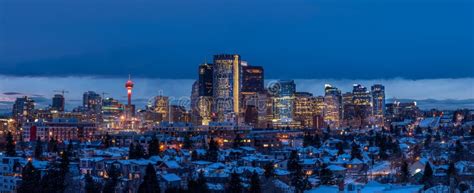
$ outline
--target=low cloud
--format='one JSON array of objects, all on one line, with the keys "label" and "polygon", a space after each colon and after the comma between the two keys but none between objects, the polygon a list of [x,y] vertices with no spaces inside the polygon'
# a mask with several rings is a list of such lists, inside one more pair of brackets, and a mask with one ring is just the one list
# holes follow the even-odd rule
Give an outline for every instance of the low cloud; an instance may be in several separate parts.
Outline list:
[{"label": "low cloud", "polygon": [[[423,105],[430,107],[442,107],[451,106],[468,107],[469,101],[462,101],[465,100],[474,99],[474,78],[444,79],[427,79],[413,80],[398,78],[394,79],[358,80],[341,79],[343,80],[329,79],[295,79],[297,86],[297,91],[311,92],[315,95],[323,95],[324,84],[331,84],[339,88],[344,92],[351,92],[353,83],[358,83],[370,88],[374,84],[381,84],[385,85],[387,99],[398,98],[396,99],[422,100],[426,101]],[[13,95],[13,93],[36,93],[34,94],[24,94],[34,98],[38,107],[45,107],[51,104],[51,97],[55,94],[54,90],[60,90],[64,89],[70,91],[65,95],[67,108],[71,109],[82,104],[82,94],[87,91],[94,91],[106,97],[112,97],[126,103],[126,90],[124,85],[128,77],[121,78],[77,77],[32,77],[0,76],[0,82],[8,82],[8,84],[0,84],[0,102],[12,102],[17,97],[23,95]],[[189,79],[172,79],[132,78],[135,84],[132,99],[138,108],[143,108],[150,99],[157,95],[169,96],[175,99],[189,98],[191,94],[191,89],[192,85],[195,80]],[[268,79],[267,83],[273,81]],[[5,108],[4,104],[0,108]],[[435,99],[431,101],[427,99]],[[14,90],[17,92],[10,92]]]}]

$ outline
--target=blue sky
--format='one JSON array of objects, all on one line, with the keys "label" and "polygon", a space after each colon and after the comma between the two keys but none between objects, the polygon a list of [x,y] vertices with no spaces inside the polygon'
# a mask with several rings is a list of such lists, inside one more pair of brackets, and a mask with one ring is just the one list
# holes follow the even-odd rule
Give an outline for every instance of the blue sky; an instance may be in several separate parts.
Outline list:
[{"label": "blue sky", "polygon": [[196,66],[216,53],[238,53],[251,64],[264,66],[267,78],[320,79],[388,79],[392,78],[421,79],[474,77],[474,3],[470,0],[263,0],[259,1],[241,0],[176,0],[172,1],[154,0],[88,0],[74,1],[52,0],[0,0],[0,74],[12,76],[102,76],[125,77],[130,73],[136,77],[179,79],[196,78]]}]

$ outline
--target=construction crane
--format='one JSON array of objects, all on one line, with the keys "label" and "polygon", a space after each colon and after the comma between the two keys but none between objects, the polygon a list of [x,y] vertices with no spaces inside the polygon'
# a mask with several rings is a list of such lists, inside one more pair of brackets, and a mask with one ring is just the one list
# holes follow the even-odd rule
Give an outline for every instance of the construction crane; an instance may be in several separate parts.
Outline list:
[{"label": "construction crane", "polygon": [[60,93],[64,96],[65,93],[69,93],[69,91],[62,89],[64,90],[55,90],[52,92]]},{"label": "construction crane", "polygon": [[104,100],[105,99],[105,95],[110,94],[105,92],[104,92],[100,93],[102,94],[102,99]]}]

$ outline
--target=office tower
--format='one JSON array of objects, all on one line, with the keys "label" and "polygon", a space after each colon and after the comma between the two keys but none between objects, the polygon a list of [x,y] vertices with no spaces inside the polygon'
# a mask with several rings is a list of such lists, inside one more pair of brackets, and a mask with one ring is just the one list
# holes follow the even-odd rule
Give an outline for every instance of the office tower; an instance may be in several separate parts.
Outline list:
[{"label": "office tower", "polygon": [[240,101],[240,56],[238,55],[224,54],[214,56],[213,73],[213,95],[215,103],[213,105],[213,110],[217,115],[217,121],[230,121],[234,122],[239,115]]},{"label": "office tower", "polygon": [[178,105],[170,105],[169,111],[170,117],[170,122],[175,122],[173,123],[180,122],[189,122],[189,116],[185,108],[185,107]]},{"label": "office tower", "polygon": [[355,116],[355,106],[353,102],[353,93],[351,92],[347,92],[343,94],[342,93],[343,103],[343,115],[342,119],[343,121],[343,125],[347,126],[351,126],[353,124],[352,121],[354,120]]},{"label": "office tower", "polygon": [[316,105],[315,101],[315,97],[310,93],[306,92],[297,92],[295,93],[294,102],[294,120],[300,122],[300,123],[303,128],[311,128],[313,124],[313,116],[315,113]]},{"label": "office tower", "polygon": [[293,80],[280,80],[275,86],[278,88],[272,88],[269,90],[275,91],[274,96],[275,105],[274,106],[275,111],[274,112],[276,120],[277,118],[277,123],[283,125],[287,125],[291,124],[293,120],[294,110],[294,95],[296,90],[296,86]]},{"label": "office tower", "polygon": [[32,119],[33,111],[35,107],[35,105],[34,100],[26,96],[19,98],[16,99],[12,109],[12,115],[17,124],[20,125],[25,122]]},{"label": "office tower", "polygon": [[385,105],[385,87],[380,84],[376,84],[371,87],[372,101],[372,115],[374,116],[375,120],[375,124],[379,126],[383,126],[384,125]]},{"label": "office tower", "polygon": [[198,92],[199,96],[212,96],[213,94],[213,66],[214,65],[205,63],[200,65],[198,70],[199,72],[199,77],[198,84],[199,90]]},{"label": "office tower", "polygon": [[259,66],[242,66],[242,87],[241,91],[244,92],[260,92],[264,90],[264,72],[263,67]]},{"label": "office tower", "polygon": [[65,99],[63,95],[61,94],[55,94],[52,99],[52,110],[60,111],[60,112],[64,111],[65,105]]},{"label": "office tower", "polygon": [[198,80],[193,83],[191,92],[190,103],[191,122],[195,125],[201,125],[201,118],[199,115],[199,110],[197,106],[197,104],[199,99],[200,85],[200,81]]},{"label": "office tower", "polygon": [[85,109],[93,111],[98,113],[99,112],[100,112],[102,104],[102,97],[98,94],[93,91],[88,91],[83,93],[83,106]]},{"label": "office tower", "polygon": [[118,126],[118,122],[124,110],[124,105],[117,100],[112,98],[107,98],[103,100],[101,109],[102,113],[102,117],[105,129],[106,128],[117,128]]},{"label": "office tower", "polygon": [[355,119],[352,126],[357,127],[362,127],[366,126],[370,124],[370,116],[372,111],[371,104],[371,98],[370,93],[367,89],[367,88],[359,84],[354,84],[353,86],[353,90],[352,95],[353,93],[354,114],[354,119]]},{"label": "office tower", "polygon": [[161,114],[162,118],[161,117],[161,121],[170,121],[169,110],[170,107],[169,106],[170,104],[169,97],[165,96],[157,96],[154,98],[154,102],[152,108],[154,112]]},{"label": "office tower", "polygon": [[328,126],[333,127],[339,128],[342,115],[342,100],[341,91],[337,88],[331,85],[327,84],[325,86],[325,92],[324,101],[325,105],[324,112],[324,120]]}]

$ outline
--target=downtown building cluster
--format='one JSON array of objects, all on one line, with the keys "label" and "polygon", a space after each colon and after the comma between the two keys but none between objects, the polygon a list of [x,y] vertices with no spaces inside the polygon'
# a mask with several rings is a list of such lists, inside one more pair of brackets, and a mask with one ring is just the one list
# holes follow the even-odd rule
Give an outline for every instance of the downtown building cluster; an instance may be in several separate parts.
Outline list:
[{"label": "downtown building cluster", "polygon": [[344,126],[362,127],[375,126],[383,126],[385,122],[385,87],[379,84],[373,85],[370,90],[359,84],[354,85],[353,92],[343,93],[337,88],[328,84],[324,88],[324,96],[313,96],[312,93],[297,91],[296,83],[292,80],[267,81],[267,86],[265,86],[264,71],[263,67],[249,65],[246,61],[242,61],[240,55],[232,54],[215,55],[212,64],[205,63],[200,65],[198,71],[199,79],[193,84],[191,98],[191,120],[196,125],[207,125],[211,122],[218,122],[239,125],[246,125],[258,128],[311,128],[318,129],[329,126],[333,128],[338,128]]}]

